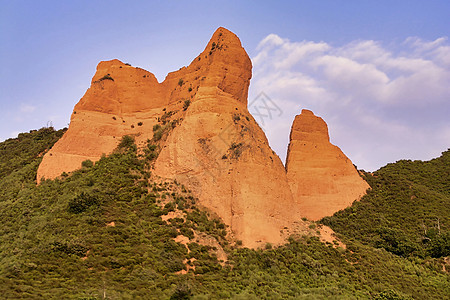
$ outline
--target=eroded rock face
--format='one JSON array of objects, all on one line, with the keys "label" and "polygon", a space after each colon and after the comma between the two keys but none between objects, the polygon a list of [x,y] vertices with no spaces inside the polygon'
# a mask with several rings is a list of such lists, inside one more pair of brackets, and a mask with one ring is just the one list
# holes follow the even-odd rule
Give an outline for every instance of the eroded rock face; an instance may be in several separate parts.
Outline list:
[{"label": "eroded rock face", "polygon": [[137,141],[141,143],[148,138],[152,138],[152,127],[157,121],[157,117],[161,115],[161,109],[167,101],[161,88],[153,74],[141,69],[132,67],[116,60],[100,63],[92,80],[91,86],[75,107],[71,117],[69,129],[64,135],[44,157],[37,174],[38,183],[42,178],[55,178],[63,172],[70,172],[80,168],[82,161],[89,159],[96,162],[104,154],[109,154],[115,148],[123,135],[133,135],[137,137]]},{"label": "eroded rock face", "polygon": [[235,101],[246,104],[249,84],[251,76],[251,62],[236,35],[223,28],[219,28],[214,34],[204,51],[199,56],[195,58],[189,66],[168,74],[164,82],[159,83],[153,74],[145,70],[127,65],[118,60],[107,61],[99,63],[90,87],[74,109],[68,131],[63,137],[45,156],[38,170],[37,178],[38,182],[43,178],[55,178],[63,172],[69,172],[80,168],[81,162],[87,159],[94,161],[98,160],[102,154],[109,154],[117,145],[123,135],[134,135],[139,146],[152,137],[153,133],[152,128],[166,112],[181,112],[185,100],[193,100],[199,89],[217,89],[226,94]]},{"label": "eroded rock face", "polygon": [[[271,150],[264,134],[247,109],[247,96],[251,73],[251,62],[236,35],[220,27],[214,34],[205,49],[190,65],[168,75],[162,83],[158,83],[154,75],[144,70],[127,65],[117,60],[101,62],[87,92],[75,107],[68,131],[45,156],[38,170],[38,178],[55,178],[63,172],[69,172],[80,168],[81,162],[87,159],[97,161],[102,155],[112,153],[123,135],[133,135],[139,147],[153,137],[153,125],[162,123],[164,116],[170,121],[175,121],[176,125],[161,144],[162,150],[155,164],[154,175],[175,179],[187,186],[199,197],[200,205],[222,218],[237,240],[242,240],[244,246],[255,247],[269,242],[275,244],[282,243],[284,236],[279,232],[289,225],[293,201],[282,162]],[[191,104],[186,108],[184,103],[189,100]]]},{"label": "eroded rock face", "polygon": [[310,110],[302,110],[301,114],[296,116],[291,129],[290,140],[286,163],[287,177],[297,206],[302,215],[312,220],[318,220],[351,205],[353,201],[358,200],[366,191],[369,186],[361,177],[352,163],[338,147],[330,144],[327,125],[321,118],[316,116]]},{"label": "eroded rock face", "polygon": [[278,156],[272,152],[264,134],[247,110],[245,104],[234,100],[227,94],[218,89],[205,89],[199,90],[181,125],[176,127],[168,138],[166,144],[159,156],[155,166],[155,173],[185,183],[199,198],[202,205],[219,215],[231,228],[237,239],[242,240],[244,245],[254,247],[267,242],[278,244],[282,242],[281,230],[290,224],[293,203],[284,168]]}]

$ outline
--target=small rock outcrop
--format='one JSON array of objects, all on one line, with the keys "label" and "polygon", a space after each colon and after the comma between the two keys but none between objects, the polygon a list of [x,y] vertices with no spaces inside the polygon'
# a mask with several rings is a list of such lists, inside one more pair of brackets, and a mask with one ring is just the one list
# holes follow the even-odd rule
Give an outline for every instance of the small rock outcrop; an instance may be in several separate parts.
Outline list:
[{"label": "small rock outcrop", "polygon": [[338,147],[330,144],[327,125],[322,118],[315,116],[311,111],[303,109],[301,113],[295,117],[291,130],[286,163],[287,177],[297,206],[302,215],[312,220],[319,220],[351,205],[353,201],[358,200],[366,191],[369,186],[361,177],[352,163]]}]

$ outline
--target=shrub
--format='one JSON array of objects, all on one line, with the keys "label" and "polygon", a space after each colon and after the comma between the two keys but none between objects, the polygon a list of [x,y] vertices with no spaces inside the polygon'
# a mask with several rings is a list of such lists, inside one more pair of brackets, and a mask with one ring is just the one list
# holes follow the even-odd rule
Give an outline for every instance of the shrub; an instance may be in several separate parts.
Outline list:
[{"label": "shrub", "polygon": [[180,78],[178,82],[178,85],[181,87],[182,86],[184,82],[182,78]]},{"label": "shrub", "polygon": [[168,212],[173,211],[174,211],[176,207],[174,203],[172,202],[167,203],[164,207],[164,210]]},{"label": "shrub", "polygon": [[52,251],[61,252],[70,255],[75,255],[80,257],[84,256],[86,252],[88,249],[82,245],[76,244],[71,245],[66,243],[57,242],[53,242],[50,246],[51,246]]},{"label": "shrub", "polygon": [[149,152],[151,153],[147,154],[146,158],[149,160],[153,160],[157,158],[158,156],[158,154],[154,152]]},{"label": "shrub", "polygon": [[189,286],[184,283],[180,283],[176,288],[173,294],[171,295],[170,300],[186,300],[191,299],[191,298],[193,295]]},{"label": "shrub", "polygon": [[185,100],[184,103],[183,107],[183,111],[186,111],[190,105],[191,103],[191,101],[189,100]]},{"label": "shrub", "polygon": [[94,163],[90,160],[86,160],[82,162],[82,167],[86,168],[90,168],[93,167]]},{"label": "shrub", "polygon": [[373,298],[376,300],[405,300],[409,298],[410,297],[406,298],[402,296],[397,292],[394,290],[387,290],[389,291],[384,291],[380,293],[375,297]]},{"label": "shrub", "polygon": [[132,137],[128,135],[124,135],[126,136],[123,136],[118,146],[118,149],[122,149],[126,150],[135,148],[135,139]]},{"label": "shrub", "polygon": [[157,131],[157,130],[161,129],[161,125],[159,124],[155,124],[153,127],[153,132]]},{"label": "shrub", "polygon": [[168,119],[176,112],[172,111],[167,111],[169,112],[165,112],[160,119],[163,124],[163,125],[167,123]]},{"label": "shrub", "polygon": [[68,211],[76,214],[81,213],[89,209],[90,207],[99,205],[99,200],[94,196],[88,194],[84,192],[83,192],[77,196],[69,201],[68,207]]},{"label": "shrub", "polygon": [[158,129],[155,133],[154,131],[153,137],[154,142],[155,141],[159,141],[162,138],[164,130],[162,129],[164,128],[162,128]]},{"label": "shrub", "polygon": [[229,149],[232,153],[231,157],[237,159],[242,153],[242,148],[243,144],[241,143],[232,143]]},{"label": "shrub", "polygon": [[104,75],[101,79],[100,77],[99,81],[108,80],[114,81],[114,79],[109,75],[111,74],[108,74]]},{"label": "shrub", "polygon": [[182,227],[180,230],[181,234],[189,238],[190,239],[194,239],[195,235],[194,237],[194,232],[189,228]]}]

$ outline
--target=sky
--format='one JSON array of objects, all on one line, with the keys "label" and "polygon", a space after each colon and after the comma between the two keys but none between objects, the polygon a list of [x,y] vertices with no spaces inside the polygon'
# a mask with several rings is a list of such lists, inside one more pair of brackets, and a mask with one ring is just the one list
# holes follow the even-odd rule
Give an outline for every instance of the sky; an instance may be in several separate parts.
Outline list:
[{"label": "sky", "polygon": [[19,133],[46,126],[67,127],[73,108],[88,88],[98,62],[116,58],[154,73],[160,82],[169,73],[189,64],[204,48],[215,30],[221,25],[238,35],[253,63],[253,74],[249,95],[249,109],[267,135],[270,144],[284,162],[292,120],[303,109],[311,110],[327,122],[332,143],[338,146],[359,168],[372,171],[398,159],[427,160],[438,156],[450,146],[450,1],[383,0],[373,1],[348,0],[312,1],[140,1],[14,1],[0,0],[0,141],[14,137]]}]

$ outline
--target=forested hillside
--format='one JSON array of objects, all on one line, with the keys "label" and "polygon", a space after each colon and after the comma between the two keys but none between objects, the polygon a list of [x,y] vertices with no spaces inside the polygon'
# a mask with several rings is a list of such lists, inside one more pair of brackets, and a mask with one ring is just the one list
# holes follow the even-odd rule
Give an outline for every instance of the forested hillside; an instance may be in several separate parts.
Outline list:
[{"label": "forested hillside", "polygon": [[444,257],[448,255],[449,207],[449,153],[431,162],[400,162],[389,165],[375,173],[365,175],[372,188],[368,195],[348,209],[322,221],[336,230],[347,245],[346,249],[323,243],[313,236],[292,236],[286,245],[257,250],[242,248],[237,242],[226,239],[227,227],[195,204],[196,200],[187,189],[176,181],[166,181],[152,175],[152,162],[159,152],[158,146],[150,141],[143,153],[138,154],[132,138],[126,136],[113,154],[103,157],[96,163],[85,161],[81,170],[36,185],[36,171],[44,151],[50,148],[63,132],[47,128],[20,135],[0,144],[0,291],[2,299],[285,299],[445,299],[450,293],[449,268],[445,269]]},{"label": "forested hillside", "polygon": [[386,250],[403,257],[437,258],[450,256],[450,151],[446,151],[440,157],[427,162],[404,160],[388,165],[373,173],[365,173],[365,178],[372,188],[364,198],[352,206],[330,217],[324,218],[323,223],[329,225],[337,232],[348,238],[360,241],[367,245]]}]

